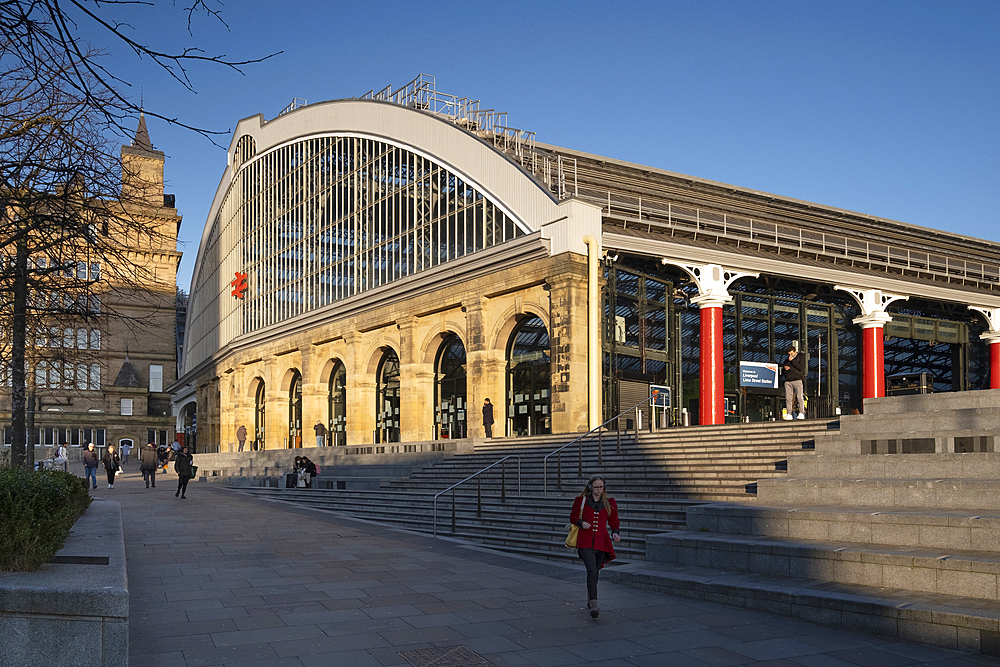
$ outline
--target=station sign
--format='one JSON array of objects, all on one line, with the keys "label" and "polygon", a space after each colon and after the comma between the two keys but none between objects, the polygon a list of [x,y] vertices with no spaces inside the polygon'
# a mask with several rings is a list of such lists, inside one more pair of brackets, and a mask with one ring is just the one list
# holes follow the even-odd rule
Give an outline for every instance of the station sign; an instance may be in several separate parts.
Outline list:
[{"label": "station sign", "polygon": [[740,368],[740,387],[778,388],[778,365],[773,363],[762,363],[741,361],[739,366]]}]

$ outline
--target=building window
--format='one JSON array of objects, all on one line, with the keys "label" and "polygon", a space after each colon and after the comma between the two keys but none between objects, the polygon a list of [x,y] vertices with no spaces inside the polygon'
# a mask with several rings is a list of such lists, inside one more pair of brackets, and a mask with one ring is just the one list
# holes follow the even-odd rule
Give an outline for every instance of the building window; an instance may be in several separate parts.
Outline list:
[{"label": "building window", "polygon": [[150,365],[149,370],[149,392],[163,392],[163,365]]},{"label": "building window", "polygon": [[101,268],[99,263],[94,262],[90,264],[90,280],[95,281],[100,280],[101,274]]},{"label": "building window", "polygon": [[101,332],[98,330],[91,330],[90,333],[90,349],[95,350],[101,350]]},{"label": "building window", "polygon": [[121,399],[121,405],[120,414],[123,416],[131,416],[133,413],[133,399]]},{"label": "building window", "polygon": [[90,369],[89,390],[100,390],[101,386],[101,373],[99,364],[91,364]]}]

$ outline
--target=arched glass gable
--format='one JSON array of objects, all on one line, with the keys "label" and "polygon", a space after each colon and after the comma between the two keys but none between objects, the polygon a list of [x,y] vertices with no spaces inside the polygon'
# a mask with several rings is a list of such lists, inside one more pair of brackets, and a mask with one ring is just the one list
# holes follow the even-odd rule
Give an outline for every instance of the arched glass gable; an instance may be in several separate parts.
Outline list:
[{"label": "arched glass gable", "polygon": [[[528,230],[459,173],[414,150],[384,140],[354,135],[331,135],[301,139],[251,157],[252,143],[237,141],[239,157],[231,183],[202,251],[191,307],[189,354],[193,364],[236,337],[525,235]],[[246,291],[235,299],[228,283],[246,272]]]}]

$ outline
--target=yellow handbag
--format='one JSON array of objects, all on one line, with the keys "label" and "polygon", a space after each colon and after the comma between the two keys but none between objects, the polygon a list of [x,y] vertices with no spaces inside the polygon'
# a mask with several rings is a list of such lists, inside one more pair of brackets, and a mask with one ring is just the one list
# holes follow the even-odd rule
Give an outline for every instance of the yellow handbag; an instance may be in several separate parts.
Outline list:
[{"label": "yellow handbag", "polygon": [[565,542],[565,546],[572,549],[577,547],[577,540],[579,531],[579,527],[575,524],[568,524],[568,533]]}]

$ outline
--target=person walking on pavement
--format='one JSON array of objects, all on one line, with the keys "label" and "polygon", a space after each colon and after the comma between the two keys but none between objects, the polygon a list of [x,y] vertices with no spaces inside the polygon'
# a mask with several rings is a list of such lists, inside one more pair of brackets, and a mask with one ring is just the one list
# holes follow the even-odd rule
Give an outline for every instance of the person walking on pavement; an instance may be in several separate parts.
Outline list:
[{"label": "person walking on pavement", "polygon": [[150,482],[155,489],[155,478],[158,465],[158,454],[154,443],[150,442],[147,446],[140,451],[140,471],[142,472],[143,478],[146,484],[146,488],[150,488]]},{"label": "person walking on pavement", "polygon": [[485,398],[482,411],[483,413],[483,421],[486,438],[492,438],[492,426],[494,422],[493,406],[489,398]]},{"label": "person walking on pavement", "polygon": [[96,473],[99,461],[99,457],[93,442],[87,444],[87,448],[82,454],[82,459],[85,469],[85,479],[89,480],[93,489],[97,489],[96,478]]},{"label": "person walking on pavement", "polygon": [[190,454],[187,446],[183,446],[175,458],[175,470],[178,475],[178,487],[175,496],[186,500],[186,489],[189,481],[193,475],[192,466],[193,456]]},{"label": "person walking on pavement", "polygon": [[109,489],[113,488],[113,484],[117,473],[121,467],[119,454],[116,452],[113,444],[109,444],[102,459],[107,475]]},{"label": "person walking on pavement", "polygon": [[127,440],[120,443],[121,461],[123,468],[128,462],[129,455],[132,447],[131,442]]},{"label": "person walking on pavement", "polygon": [[319,419],[314,427],[314,431],[316,436],[316,447],[323,447],[325,439],[326,433],[326,428]]},{"label": "person walking on pavement", "polygon": [[785,381],[784,385],[786,402],[786,412],[783,417],[784,420],[791,420],[795,418],[794,413],[796,402],[801,409],[798,413],[797,419],[805,419],[804,387],[803,383],[805,375],[805,358],[799,354],[794,346],[790,346],[787,351],[788,358],[783,367],[785,372]]},{"label": "person walking on pavement", "polygon": [[236,432],[236,436],[238,441],[238,452],[243,452],[247,436],[247,430],[245,425],[240,425]]},{"label": "person walking on pavement", "polygon": [[[615,557],[613,542],[620,542],[619,528],[620,524],[616,501],[607,495],[604,477],[594,476],[589,480],[581,493],[575,500],[571,511],[570,522],[579,527],[577,542],[578,555],[584,562],[587,573],[588,607],[592,618],[597,618],[599,614],[597,587],[600,570]],[[607,534],[610,526],[611,535]]]},{"label": "person walking on pavement", "polygon": [[57,465],[62,465],[64,470],[68,472],[68,450],[65,444],[63,444],[58,447],[53,463]]}]

